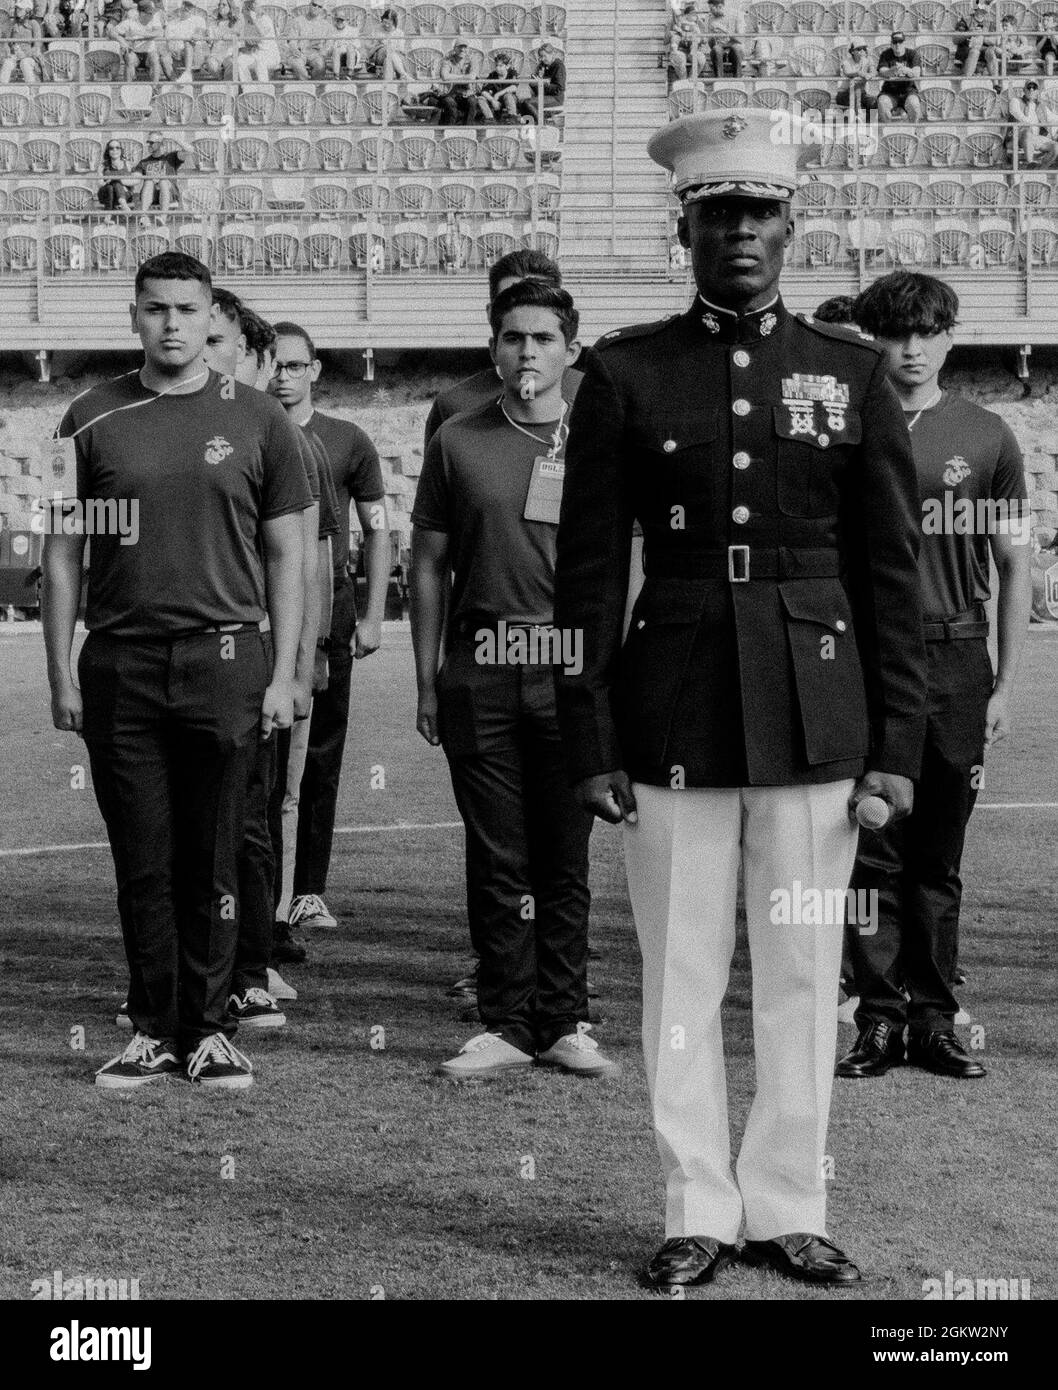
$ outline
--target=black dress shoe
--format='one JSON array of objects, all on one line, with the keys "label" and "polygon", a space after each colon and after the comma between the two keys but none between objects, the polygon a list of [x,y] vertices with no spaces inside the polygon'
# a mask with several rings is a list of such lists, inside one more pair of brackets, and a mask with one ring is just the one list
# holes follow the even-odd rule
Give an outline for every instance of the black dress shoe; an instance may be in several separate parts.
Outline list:
[{"label": "black dress shoe", "polygon": [[960,1079],[976,1079],[987,1075],[986,1069],[967,1054],[953,1033],[935,1031],[921,1034],[912,1034],[909,1039],[907,1057],[909,1063],[937,1074]]},{"label": "black dress shoe", "polygon": [[736,1252],[736,1246],[722,1243],[711,1237],[669,1237],[651,1260],[643,1276],[645,1283],[652,1287],[701,1285],[712,1281],[717,1273],[731,1262]]},{"label": "black dress shoe", "polygon": [[883,1075],[892,1067],[904,1062],[904,1047],[902,1030],[885,1021],[879,1021],[861,1030],[854,1047],[838,1061],[835,1070],[836,1077],[859,1078]]},{"label": "black dress shoe", "polygon": [[846,1285],[862,1281],[863,1276],[857,1266],[832,1242],[826,1238],[806,1233],[795,1233],[764,1241],[745,1241],[741,1254],[748,1264],[769,1266],[790,1277],[808,1282]]}]

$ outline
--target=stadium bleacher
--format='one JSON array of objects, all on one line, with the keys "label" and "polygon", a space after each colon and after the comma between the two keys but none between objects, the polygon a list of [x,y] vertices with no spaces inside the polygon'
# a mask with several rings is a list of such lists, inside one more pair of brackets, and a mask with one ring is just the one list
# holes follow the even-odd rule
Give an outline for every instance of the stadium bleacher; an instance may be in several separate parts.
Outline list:
[{"label": "stadium bleacher", "polygon": [[[668,70],[668,32],[681,0],[578,0],[577,5],[427,4],[396,6],[412,80],[388,76],[297,80],[289,64],[263,82],[218,79],[199,66],[189,80],[126,81],[117,43],[96,27],[91,36],[42,38],[31,82],[16,68],[0,90],[0,305],[10,346],[47,353],[62,341],[76,347],[124,346],[124,326],[111,289],[151,250],[176,245],[205,249],[218,276],[254,282],[264,309],[316,286],[304,311],[324,345],[369,348],[471,344],[480,338],[475,296],[464,282],[481,279],[492,245],[530,244],[557,251],[579,298],[588,334],[681,306],[688,270],[674,243],[675,204],[644,151],[646,136],[671,115],[760,104],[811,118],[815,140],[801,155],[808,192],[800,195],[786,283],[793,303],[811,306],[824,286],[850,292],[896,264],[942,267],[960,281],[969,332],[1008,342],[1041,341],[1057,304],[1058,210],[1049,142],[1039,168],[1030,168],[1011,133],[1010,98],[1037,68],[1048,142],[1058,131],[1058,76],[1041,62],[1010,62],[1000,17],[1012,13],[1031,57],[1053,0],[990,7],[995,74],[982,57],[975,74],[963,74],[954,54],[975,9],[967,0],[910,3],[797,0],[725,5],[723,22],[740,31],[741,71],[725,46],[718,75],[708,46],[714,20],[703,0],[692,17],[706,54],[702,71],[681,80]],[[420,101],[455,41],[465,43],[479,78],[498,51],[510,54],[525,101],[543,41],[556,43],[569,69],[566,101],[535,124],[440,125],[440,108]],[[850,114],[838,103],[841,59],[853,37],[865,42],[874,65],[898,25],[918,55],[923,119],[880,122],[875,111]],[[184,156],[171,208],[125,213],[98,205],[103,147],[118,137],[135,163],[153,126]],[[382,35],[382,0],[328,7],[363,53]],[[280,38],[302,5],[261,4]],[[3,17],[12,0],[0,0],[0,56],[5,52]]]},{"label": "stadium bleacher", "polygon": [[[196,69],[188,81],[100,81],[100,57],[115,56],[116,44],[102,36],[41,42],[37,47],[40,80],[0,86],[0,275],[109,275],[126,271],[157,246],[202,245],[219,275],[234,276],[320,270],[322,264],[331,272],[395,274],[408,269],[446,274],[484,268],[483,251],[500,232],[515,245],[555,245],[560,199],[554,179],[562,154],[561,108],[546,109],[535,124],[439,128],[440,108],[422,103],[423,94],[438,81],[444,54],[458,40],[467,43],[476,75],[485,77],[497,53],[507,54],[523,77],[518,93],[530,101],[541,42],[561,46],[566,12],[559,6],[429,4],[398,8],[414,82],[385,77],[300,82],[280,68],[269,82],[205,81]],[[184,157],[170,209],[134,207],[130,215],[102,208],[97,197],[106,138],[120,139],[131,166],[144,156],[144,134],[153,127]],[[350,37],[366,47],[381,33],[379,8],[337,5]],[[306,7],[262,6],[281,39],[290,17]],[[355,213],[371,212],[376,235],[369,255]],[[409,206],[409,175],[415,175],[421,188]],[[347,189],[346,199],[332,193],[336,174]],[[421,220],[414,230],[402,225],[409,211]],[[500,231],[490,225],[497,214],[506,221]]]},{"label": "stadium bleacher", "polygon": [[[876,274],[908,266],[983,277],[1005,272],[1022,281],[1010,298],[1031,307],[1034,280],[1058,267],[1058,214],[1054,168],[1058,134],[1058,79],[1035,51],[1054,0],[1034,5],[1001,3],[988,6],[985,33],[995,56],[993,73],[982,58],[972,71],[956,54],[976,7],[969,3],[810,3],[727,5],[727,21],[739,12],[743,59],[737,76],[727,52],[717,61],[705,1],[689,12],[697,24],[703,57],[695,64],[658,59],[669,67],[669,116],[763,104],[779,112],[792,111],[809,121],[801,164],[807,179],[795,202],[798,230],[788,257],[789,270],[811,276],[852,270],[851,291]],[[924,119],[915,121],[898,112],[884,122],[874,107],[883,84],[876,73],[891,32],[903,32],[921,73],[916,82]],[[1028,163],[1017,139],[1010,103],[1029,78],[1039,83],[1040,167]],[[863,88],[869,109],[850,112],[835,100],[842,89],[841,63],[854,39],[867,45],[873,77]],[[1029,60],[1007,60],[1012,46],[1001,25],[1011,15]],[[969,300],[988,317],[989,295],[979,293]],[[679,75],[695,65],[703,71],[697,77]]]}]

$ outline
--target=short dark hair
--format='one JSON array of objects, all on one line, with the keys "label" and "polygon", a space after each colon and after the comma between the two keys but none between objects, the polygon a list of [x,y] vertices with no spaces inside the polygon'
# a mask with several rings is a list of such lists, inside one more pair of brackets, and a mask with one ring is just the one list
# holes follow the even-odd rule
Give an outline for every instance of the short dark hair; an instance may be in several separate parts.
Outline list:
[{"label": "short dark hair", "polygon": [[818,322],[842,325],[854,323],[853,311],[855,302],[855,297],[847,295],[836,295],[823,300],[812,314],[813,319]]},{"label": "short dark hair", "polygon": [[207,292],[212,296],[212,279],[208,267],[198,259],[185,253],[169,251],[161,253],[146,260],[138,268],[135,279],[135,296],[139,296],[147,280],[195,280],[204,286]]},{"label": "short dark hair", "polygon": [[948,284],[933,276],[914,272],[898,271],[880,278],[858,296],[853,307],[853,317],[860,328],[876,337],[901,338],[914,333],[929,335],[953,329],[956,325],[959,306],[958,297]]},{"label": "short dark hair", "polygon": [[504,290],[490,305],[490,324],[494,338],[498,337],[507,314],[516,308],[529,307],[546,309],[554,312],[558,318],[564,340],[568,344],[576,337],[579,326],[579,315],[572,298],[567,291],[543,283],[535,279],[524,279]]},{"label": "short dark hair", "polygon": [[213,301],[229,321],[238,323],[240,331],[245,338],[247,349],[255,354],[258,366],[262,365],[266,354],[274,344],[276,336],[274,328],[232,292],[221,287],[213,287]]},{"label": "short dark hair", "polygon": [[489,271],[489,300],[496,299],[499,284],[505,279],[515,277],[522,279],[531,278],[559,289],[562,284],[562,274],[557,264],[542,252],[534,249],[523,249],[508,253],[494,262]]},{"label": "short dark hair", "polygon": [[300,338],[303,342],[310,355],[310,360],[315,360],[317,356],[316,348],[308,332],[298,324],[288,321],[272,324],[276,339],[281,336],[291,336]]},{"label": "short dark hair", "polygon": [[277,336],[274,327],[248,306],[243,305],[240,317],[241,330],[246,340],[248,350],[254,352],[259,367],[263,365],[266,356],[274,347]]}]

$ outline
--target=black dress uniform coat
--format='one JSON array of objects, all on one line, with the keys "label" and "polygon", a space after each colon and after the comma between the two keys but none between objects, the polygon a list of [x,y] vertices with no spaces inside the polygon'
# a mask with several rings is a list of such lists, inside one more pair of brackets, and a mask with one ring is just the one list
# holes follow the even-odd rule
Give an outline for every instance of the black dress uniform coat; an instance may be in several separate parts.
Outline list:
[{"label": "black dress uniform coat", "polygon": [[[825,782],[859,776],[866,769],[917,776],[924,733],[925,663],[917,566],[920,506],[908,432],[879,349],[854,333],[791,315],[779,299],[765,309],[737,318],[698,299],[684,315],[611,333],[598,342],[572,414],[558,542],[555,624],[583,632],[584,667],[576,676],[556,671],[559,716],[572,781],[623,768],[633,780],[661,786],[721,787]],[[636,518],[644,533],[644,582],[622,647],[630,541]]]}]

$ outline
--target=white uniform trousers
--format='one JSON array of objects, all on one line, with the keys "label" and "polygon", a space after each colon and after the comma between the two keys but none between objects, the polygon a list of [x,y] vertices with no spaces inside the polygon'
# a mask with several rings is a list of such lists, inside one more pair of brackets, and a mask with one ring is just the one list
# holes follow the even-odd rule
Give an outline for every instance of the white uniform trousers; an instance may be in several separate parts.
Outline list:
[{"label": "white uniform trousers", "polygon": [[[733,1243],[745,1216],[747,1239],[763,1240],[798,1231],[826,1235],[823,1165],[836,1046],[838,985],[842,948],[843,925],[774,925],[775,890],[787,890],[793,919],[806,914],[792,900],[807,889],[845,891],[852,873],[858,834],[847,807],[852,781],[808,786],[673,790],[634,783],[639,824],[624,827],[625,858],[631,901],[643,959],[643,1045],[655,1127],[666,1183],[665,1236],[702,1235]],[[753,1022],[757,1085],[734,1175],[731,1170],[721,1013],[735,942],[736,890],[742,866],[752,972]]]}]

